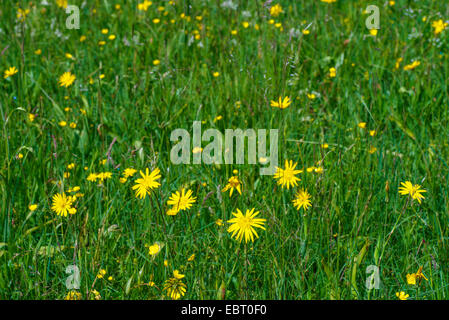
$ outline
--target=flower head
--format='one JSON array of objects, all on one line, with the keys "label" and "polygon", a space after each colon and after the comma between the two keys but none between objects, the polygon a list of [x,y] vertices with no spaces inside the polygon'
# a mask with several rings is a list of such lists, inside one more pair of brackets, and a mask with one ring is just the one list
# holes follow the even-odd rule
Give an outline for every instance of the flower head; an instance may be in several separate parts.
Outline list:
[{"label": "flower head", "polygon": [[274,17],[278,17],[280,13],[283,13],[283,10],[280,4],[277,4],[273,5],[270,9],[270,15]]},{"label": "flower head", "polygon": [[231,238],[235,236],[236,240],[241,242],[244,237],[246,243],[249,240],[254,241],[254,236],[258,239],[258,234],[254,228],[260,228],[265,230],[264,224],[267,219],[255,218],[259,213],[259,211],[254,212],[254,208],[250,210],[247,209],[245,215],[237,208],[237,213],[231,213],[235,216],[227,222],[232,224],[227,231],[231,234]]},{"label": "flower head", "polygon": [[282,186],[283,188],[286,184],[288,190],[290,186],[290,185],[295,186],[297,185],[297,181],[301,180],[295,176],[303,171],[301,170],[295,170],[297,163],[293,163],[292,159],[290,162],[287,159],[285,162],[285,169],[284,169],[277,167],[274,177],[274,179],[278,179],[277,184]]},{"label": "flower head", "polygon": [[154,245],[149,246],[149,253],[151,256],[155,256],[156,254],[160,252],[161,248],[161,246],[157,242],[153,244]]},{"label": "flower head", "polygon": [[18,71],[16,67],[10,67],[9,69],[5,70],[4,75],[4,77],[5,79],[17,73]]},{"label": "flower head", "polygon": [[414,273],[410,274],[407,274],[406,277],[407,283],[410,285],[415,285],[416,283],[416,274]]},{"label": "flower head", "polygon": [[448,27],[448,23],[443,21],[441,18],[440,20],[434,21],[432,22],[432,26],[434,29],[434,34],[437,35],[447,28]]},{"label": "flower head", "polygon": [[66,197],[65,193],[59,194],[54,195],[52,199],[52,205],[51,209],[58,215],[63,216],[67,216],[67,213],[72,214],[76,213],[76,209],[72,208],[73,198],[70,196]]},{"label": "flower head", "polygon": [[171,196],[167,202],[168,205],[172,205],[174,209],[178,211],[188,209],[190,209],[192,205],[196,201],[196,197],[192,197],[192,190],[187,190],[187,193],[184,188],[180,191],[182,192],[177,191],[171,195]]},{"label": "flower head", "polygon": [[399,193],[402,195],[410,195],[413,200],[417,200],[419,204],[421,201],[425,197],[420,193],[424,193],[427,191],[423,189],[421,189],[421,186],[416,184],[414,185],[409,181],[404,182],[401,182],[402,187],[399,188]]},{"label": "flower head", "polygon": [[65,298],[65,300],[80,300],[81,298],[81,294],[79,292],[72,290],[71,291],[70,290]]},{"label": "flower head", "polygon": [[289,97],[287,95],[282,101],[282,97],[279,97],[279,98],[278,102],[272,100],[271,102],[271,106],[274,107],[278,108],[283,109],[287,108],[291,103],[291,101]]},{"label": "flower head", "polygon": [[311,196],[310,195],[306,190],[302,189],[296,193],[295,198],[293,201],[294,207],[296,207],[299,211],[301,207],[305,210],[306,210],[311,206],[311,202],[310,200]]},{"label": "flower head", "polygon": [[143,177],[136,180],[136,184],[131,188],[136,191],[136,198],[138,197],[141,199],[145,198],[147,194],[150,195],[151,190],[159,187],[160,183],[155,180],[157,180],[161,178],[160,172],[159,168],[154,169],[150,175],[148,167],[146,170],[145,175],[141,170],[139,174]]},{"label": "flower head", "polygon": [[412,70],[419,66],[421,64],[420,61],[415,60],[415,61],[412,62],[412,63],[405,66],[404,66],[403,70],[408,71],[408,70]]},{"label": "flower head", "polygon": [[231,197],[233,193],[234,189],[238,191],[239,194],[242,194],[241,191],[242,182],[239,180],[237,176],[231,176],[233,177],[229,178],[228,183],[222,190],[222,192],[226,192],[226,191],[230,190],[229,195]]},{"label": "flower head", "polygon": [[59,84],[61,87],[64,86],[67,88],[68,87],[71,85],[72,85],[76,78],[76,76],[70,72],[66,72],[62,74],[59,79]]},{"label": "flower head", "polygon": [[406,299],[410,296],[408,294],[404,294],[406,293],[402,291],[400,292],[396,292],[396,296],[397,296],[399,300],[408,300]]},{"label": "flower head", "polygon": [[167,294],[167,296],[174,300],[177,300],[184,296],[186,291],[186,286],[182,281],[182,280],[175,277],[174,277],[165,281],[163,289]]}]

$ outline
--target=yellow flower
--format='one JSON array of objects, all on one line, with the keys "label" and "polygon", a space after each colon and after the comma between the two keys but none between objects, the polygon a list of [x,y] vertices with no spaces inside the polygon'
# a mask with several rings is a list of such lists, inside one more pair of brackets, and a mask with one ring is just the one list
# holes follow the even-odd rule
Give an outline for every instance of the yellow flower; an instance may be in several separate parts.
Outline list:
[{"label": "yellow flower", "polygon": [[424,196],[420,193],[424,193],[427,191],[423,189],[421,189],[421,186],[416,184],[414,185],[409,181],[404,182],[401,182],[402,187],[399,188],[399,193],[402,195],[409,195],[411,196],[413,200],[417,200],[420,204],[421,203],[421,199],[424,199]]},{"label": "yellow flower", "polygon": [[30,11],[30,9],[24,9],[26,10],[19,8],[18,9],[16,16],[17,18],[20,22],[24,22],[26,18],[27,14],[28,15]]},{"label": "yellow flower", "polygon": [[240,180],[239,180],[237,176],[231,176],[233,177],[229,178],[228,183],[222,190],[222,192],[226,192],[226,191],[230,190],[229,196],[231,197],[234,190],[235,188],[241,195],[241,188],[242,184]]},{"label": "yellow flower", "polygon": [[213,72],[213,76],[216,77],[217,77],[221,74],[220,73],[216,71],[217,72]]},{"label": "yellow flower", "polygon": [[283,109],[287,108],[291,103],[291,101],[289,97],[287,95],[282,101],[282,99],[280,96],[278,102],[272,100],[271,102],[271,106],[274,107],[278,108]]},{"label": "yellow flower", "polygon": [[67,122],[65,121],[61,121],[57,124],[59,124],[59,126],[63,127],[67,125]]},{"label": "yellow flower", "polygon": [[153,18],[153,23],[156,24],[157,24],[161,21],[160,20],[159,18],[155,18],[154,20]]},{"label": "yellow flower", "polygon": [[100,294],[97,290],[93,289],[91,292],[94,296],[96,300],[100,300],[101,299],[101,295]]},{"label": "yellow flower", "polygon": [[304,171],[300,170],[295,170],[297,163],[293,163],[292,159],[291,161],[285,160],[285,169],[284,169],[277,167],[275,172],[274,179],[278,179],[277,184],[282,186],[282,189],[285,185],[289,190],[290,185],[295,186],[297,185],[297,181],[301,180],[295,176]]},{"label": "yellow flower", "polygon": [[5,79],[17,73],[18,73],[18,71],[16,67],[10,67],[10,68],[4,71],[4,77]]},{"label": "yellow flower", "polygon": [[437,35],[447,28],[448,27],[448,23],[444,22],[441,18],[440,20],[432,22],[432,26],[434,29],[434,34]]},{"label": "yellow flower", "polygon": [[407,281],[408,284],[411,285],[415,285],[416,283],[416,274],[414,273],[412,274],[408,274],[406,275]]},{"label": "yellow flower", "polygon": [[185,275],[180,273],[179,272],[178,270],[174,270],[173,274],[176,279],[181,279],[185,277]]},{"label": "yellow flower", "polygon": [[143,3],[139,3],[138,6],[138,10],[143,11],[147,11],[148,7],[152,5],[152,2],[150,1],[145,0]]},{"label": "yellow flower", "polygon": [[104,269],[100,269],[96,277],[99,279],[102,279],[106,273],[106,270]]},{"label": "yellow flower", "polygon": [[104,34],[108,34],[109,30],[106,28],[105,28],[101,30],[101,33]]},{"label": "yellow flower", "polygon": [[33,52],[37,55],[40,55],[42,52],[42,50],[40,49],[38,49]]},{"label": "yellow flower", "polygon": [[156,254],[160,252],[161,248],[161,247],[157,242],[153,244],[154,245],[149,246],[149,253],[151,256],[155,256]]},{"label": "yellow flower", "polygon": [[73,291],[69,291],[69,292],[65,298],[65,300],[80,300],[81,298],[81,294],[79,292],[72,290]]},{"label": "yellow flower", "polygon": [[223,220],[222,219],[218,219],[214,222],[219,226],[222,226],[223,224]]},{"label": "yellow flower", "polygon": [[168,205],[172,205],[174,209],[178,211],[183,210],[190,209],[192,205],[196,201],[196,197],[192,197],[192,190],[188,190],[186,193],[184,187],[181,191],[181,193],[178,191],[172,194],[167,202]]},{"label": "yellow flower", "polygon": [[412,70],[419,66],[421,64],[420,61],[413,61],[412,63],[405,66],[404,66],[403,70],[408,71],[408,70]]},{"label": "yellow flower", "polygon": [[305,36],[306,35],[310,34],[310,30],[306,29],[302,30],[302,32]]},{"label": "yellow flower", "polygon": [[123,176],[126,178],[131,177],[138,171],[132,168],[126,168],[123,173]]},{"label": "yellow flower", "polygon": [[375,37],[376,35],[377,37],[378,31],[377,29],[371,29],[369,30],[370,34],[371,35]]},{"label": "yellow flower", "polygon": [[87,180],[91,182],[95,182],[97,180],[98,176],[99,175],[95,173],[91,173],[87,178]]},{"label": "yellow flower", "polygon": [[176,214],[180,211],[175,208],[169,208],[171,209],[167,210],[166,214],[170,216],[173,216],[178,215]]},{"label": "yellow flower", "polygon": [[70,72],[65,72],[64,74],[60,76],[59,80],[59,84],[62,88],[62,86],[69,87],[75,81],[76,77],[75,75]]},{"label": "yellow flower", "polygon": [[376,152],[377,150],[377,148],[373,146],[370,146],[370,149],[368,150],[370,154],[372,154]]},{"label": "yellow flower", "polygon": [[419,269],[416,273],[416,278],[419,279],[425,279],[427,282],[428,280],[424,275],[422,272],[423,267],[421,267],[423,266],[419,267]]},{"label": "yellow flower", "polygon": [[157,60],[153,60],[153,65],[155,65],[155,66],[160,64],[160,60],[156,59]]},{"label": "yellow flower", "polygon": [[186,260],[189,262],[193,261],[195,258],[196,256],[197,255],[193,254]]},{"label": "yellow flower", "polygon": [[104,172],[97,174],[97,178],[101,180],[101,182],[104,180],[108,179],[112,177],[112,173],[110,172]]},{"label": "yellow flower", "polygon": [[163,290],[167,292],[167,296],[174,300],[177,300],[184,296],[186,291],[186,286],[182,281],[181,279],[173,278],[167,279],[164,284]]},{"label": "yellow flower", "polygon": [[35,211],[37,209],[38,205],[36,204],[30,204],[29,207],[28,207],[30,211]]},{"label": "yellow flower", "polygon": [[280,4],[276,4],[270,8],[270,15],[274,17],[278,17],[280,13],[283,13],[283,10]]},{"label": "yellow flower", "polygon": [[35,120],[35,115],[31,113],[29,113],[28,116],[29,121],[32,122]]},{"label": "yellow flower", "polygon": [[321,0],[321,2],[329,3],[333,3],[337,1],[338,0]]},{"label": "yellow flower", "polygon": [[376,131],[374,130],[370,130],[369,133],[369,135],[373,137],[374,136],[376,135]]},{"label": "yellow flower", "polygon": [[359,124],[358,122],[358,127],[363,129],[366,128],[366,122],[360,122]]},{"label": "yellow flower", "polygon": [[80,42],[84,42],[86,40],[86,36],[84,35],[82,35],[79,40]]},{"label": "yellow flower", "polygon": [[72,197],[68,197],[64,194],[66,193],[59,194],[59,193],[55,195],[54,195],[52,199],[52,205],[51,209],[58,215],[63,216],[67,216],[67,213],[72,214],[76,213],[76,209],[71,207],[73,202]]},{"label": "yellow flower", "polygon": [[310,195],[306,190],[302,189],[296,193],[295,198],[293,201],[294,207],[296,207],[299,211],[301,207],[305,210],[307,210],[310,205],[311,207],[311,203],[310,199],[311,197]]},{"label": "yellow flower", "polygon": [[56,3],[58,7],[66,9],[64,8],[67,8],[68,4],[68,1],[66,0],[56,0]]},{"label": "yellow flower", "polygon": [[396,296],[397,296],[399,300],[408,300],[406,299],[410,296],[408,294],[404,294],[406,293],[402,291],[400,292],[396,292]]},{"label": "yellow flower", "polygon": [[116,39],[116,36],[112,34],[113,35],[111,35],[107,38],[112,41],[112,40]]},{"label": "yellow flower", "polygon": [[237,208],[237,214],[232,212],[233,218],[226,222],[233,224],[226,230],[231,234],[231,238],[235,236],[236,240],[241,242],[244,237],[245,239],[245,244],[249,240],[254,241],[254,236],[258,239],[258,234],[254,228],[260,228],[266,230],[264,226],[266,219],[255,218],[259,213],[259,211],[254,212],[254,207],[250,210],[247,209],[244,216],[241,211]]},{"label": "yellow flower", "polygon": [[309,99],[314,100],[316,97],[317,96],[313,93],[311,93],[309,94],[308,92],[307,96]]},{"label": "yellow flower", "polygon": [[141,200],[142,199],[146,197],[146,195],[150,195],[151,190],[159,187],[160,183],[155,180],[157,180],[161,178],[160,172],[159,168],[154,169],[150,175],[148,167],[146,170],[145,175],[141,170],[139,174],[143,177],[136,180],[136,184],[131,188],[136,191],[136,199],[138,196]]},{"label": "yellow flower", "polygon": [[336,77],[336,69],[333,67],[329,69],[329,76],[332,78]]},{"label": "yellow flower", "polygon": [[249,22],[244,21],[243,23],[242,21],[242,25],[244,28],[248,28],[249,26]]}]

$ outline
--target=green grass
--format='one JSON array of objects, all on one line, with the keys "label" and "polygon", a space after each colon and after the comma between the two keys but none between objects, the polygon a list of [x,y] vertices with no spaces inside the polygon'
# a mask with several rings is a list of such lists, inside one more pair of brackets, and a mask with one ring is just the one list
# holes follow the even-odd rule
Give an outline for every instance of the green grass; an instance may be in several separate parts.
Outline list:
[{"label": "green grass", "polygon": [[[240,6],[236,11],[218,6],[219,1],[155,1],[146,12],[137,10],[137,1],[88,1],[80,10],[80,30],[65,29],[66,12],[51,0],[49,7],[36,2],[1,0],[0,5],[0,71],[16,66],[18,73],[6,79],[0,77],[0,299],[63,299],[67,294],[65,268],[75,263],[81,271],[81,293],[83,300],[95,288],[103,299],[168,299],[161,287],[176,269],[185,275],[187,291],[183,299],[342,299],[396,299],[396,292],[404,291],[413,299],[449,299],[448,240],[449,117],[448,46],[449,28],[434,36],[432,21],[449,19],[447,1],[415,1],[397,0],[394,6],[384,6],[385,1],[344,1],[328,4],[316,0],[278,1],[285,11],[274,21],[282,23],[282,30],[269,22],[269,11],[261,1],[233,1]],[[280,129],[279,164],[292,159],[304,172],[297,188],[283,190],[271,176],[259,176],[259,165],[173,165],[170,161],[170,133],[178,127],[191,131],[194,119],[203,121],[202,127],[221,130],[229,128]],[[254,207],[266,221],[266,228],[253,243],[238,243],[227,231],[227,222],[238,207],[243,211]],[[139,170],[161,168],[161,186],[143,200],[136,198],[132,187],[137,174],[123,184],[118,181],[124,169],[130,167]],[[76,201],[77,214],[59,217],[51,209],[52,196],[79,185],[84,196]],[[184,187],[192,190],[197,200],[192,208],[173,217],[165,214],[169,196]],[[376,38],[368,36],[363,11],[370,3],[380,7],[381,28]],[[427,190],[421,204],[397,193],[401,182],[409,180]],[[295,191],[305,187],[312,196],[312,208],[298,211],[291,204]],[[366,290],[367,266],[378,265],[383,286],[379,289]],[[243,195],[220,192],[236,168],[243,185]],[[421,265],[428,280],[414,286],[406,284],[406,274],[416,272]],[[87,181],[88,173],[110,171],[114,175],[101,184]],[[76,75],[76,81],[68,88],[58,86],[58,78],[67,70]],[[289,96],[293,103],[283,111],[269,105],[280,96]],[[153,260],[146,246],[158,241],[165,245]],[[17,7],[31,10],[23,23],[16,20]],[[303,30],[310,23],[310,35],[290,36],[290,28]],[[404,72],[403,67],[415,60],[422,62],[416,69]],[[322,165],[323,174],[306,172],[305,168]],[[76,128],[58,126],[61,120],[76,123]],[[107,269],[105,279],[95,279],[99,269]],[[337,77],[329,78],[329,68],[337,67]],[[315,91],[318,97],[312,101],[306,95]],[[30,213],[29,204],[38,204],[37,210]],[[84,1],[69,0],[70,4],[80,5]],[[357,123],[367,122],[365,130],[358,127]],[[396,59],[404,58],[396,71]],[[223,226],[216,225],[217,218],[225,221]],[[197,29],[202,39],[192,38]],[[28,119],[29,112],[35,115],[34,122]],[[153,280],[155,287],[143,285]]]}]

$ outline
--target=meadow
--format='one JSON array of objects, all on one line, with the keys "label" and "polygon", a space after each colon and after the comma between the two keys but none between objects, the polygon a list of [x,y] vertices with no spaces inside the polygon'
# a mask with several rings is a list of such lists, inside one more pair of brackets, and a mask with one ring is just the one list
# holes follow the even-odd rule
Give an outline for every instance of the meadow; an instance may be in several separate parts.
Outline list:
[{"label": "meadow", "polygon": [[[449,89],[449,7],[446,0],[367,0],[226,1],[178,0],[51,0],[21,1],[0,0],[0,299],[139,299],[411,299],[449,299],[449,194]],[[201,121],[202,129],[279,129],[277,174],[259,175],[262,164],[172,164],[170,132],[179,128],[192,132],[193,121]],[[379,29],[367,29],[368,5],[378,6],[380,21]],[[69,4],[79,9],[79,29],[75,17],[65,11]],[[203,151],[193,148],[192,155]]]}]

